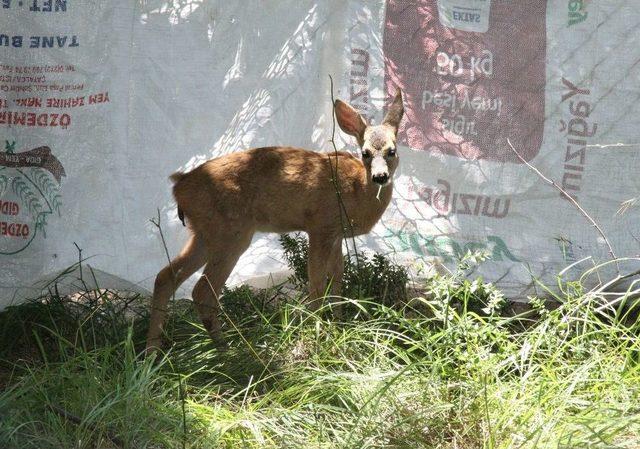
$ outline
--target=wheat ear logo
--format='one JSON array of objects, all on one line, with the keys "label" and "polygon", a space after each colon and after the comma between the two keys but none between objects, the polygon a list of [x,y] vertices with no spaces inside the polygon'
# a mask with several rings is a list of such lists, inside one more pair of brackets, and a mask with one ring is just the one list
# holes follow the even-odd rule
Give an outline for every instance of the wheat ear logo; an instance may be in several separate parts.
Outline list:
[{"label": "wheat ear logo", "polygon": [[25,151],[15,152],[16,142],[5,140],[4,152],[0,152],[0,256],[14,255],[23,251],[39,236],[46,238],[47,219],[53,215],[60,216],[61,201],[60,188],[62,177],[66,175],[62,164],[52,153],[48,146],[42,146]]}]

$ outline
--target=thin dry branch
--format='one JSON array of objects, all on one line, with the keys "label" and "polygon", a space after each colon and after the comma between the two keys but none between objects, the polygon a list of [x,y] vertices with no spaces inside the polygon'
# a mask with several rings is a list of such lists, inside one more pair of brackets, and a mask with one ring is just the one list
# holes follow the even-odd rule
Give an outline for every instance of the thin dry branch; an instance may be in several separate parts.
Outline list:
[{"label": "thin dry branch", "polygon": [[605,233],[595,220],[590,216],[578,202],[554,181],[543,174],[538,169],[523,158],[514,147],[507,137],[507,142],[514,153],[526,166],[546,182],[561,192],[561,195],[574,205],[591,224],[597,231],[603,239],[608,248],[611,258],[615,263],[618,275],[620,275],[620,268],[617,259],[618,259]]},{"label": "thin dry branch", "polygon": [[[168,248],[163,232],[161,225],[161,213],[159,208],[157,208],[157,219],[150,219],[150,222],[155,225],[159,232],[166,257],[168,261],[171,271],[175,279],[176,274],[173,267],[171,258],[169,253]],[[175,292],[173,298],[175,301]]]},{"label": "thin dry branch", "polygon": [[[187,432],[186,409],[185,410],[186,396],[184,387],[182,383],[182,375],[178,373],[179,386],[179,397],[181,406],[183,433],[182,438],[182,449],[186,448]],[[176,275],[169,252],[162,228],[161,223],[161,215],[159,207],[157,210],[157,220],[150,219],[150,222],[156,226],[159,232],[165,253],[167,259],[173,276],[173,281],[176,282]],[[172,296],[175,302],[175,289]],[[152,306],[154,304],[152,300]]]},{"label": "thin dry branch", "polygon": [[[360,273],[359,259],[357,250],[353,225],[349,217],[343,200],[338,178],[338,152],[335,140],[336,119],[335,114],[335,103],[333,77],[329,74],[332,111],[332,129],[330,142],[334,150],[335,160],[335,167],[331,164],[331,160],[329,155],[329,163],[332,179],[340,209],[340,218],[345,240],[349,237],[352,240],[353,250],[355,256],[357,271]],[[347,223],[347,226],[345,226],[343,219],[343,213]],[[348,227],[350,235],[346,235],[347,227]],[[347,254],[349,257],[349,248],[347,243]]]}]

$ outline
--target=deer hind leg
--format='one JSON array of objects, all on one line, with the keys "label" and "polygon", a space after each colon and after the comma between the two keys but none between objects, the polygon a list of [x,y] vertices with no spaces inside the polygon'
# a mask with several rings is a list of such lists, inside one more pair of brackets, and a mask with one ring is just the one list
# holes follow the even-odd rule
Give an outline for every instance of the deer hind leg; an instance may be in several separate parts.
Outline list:
[{"label": "deer hind leg", "polygon": [[193,235],[183,248],[180,254],[158,273],[155,282],[151,306],[151,313],[146,345],[147,353],[159,348],[162,340],[163,327],[166,319],[168,302],[175,291],[183,282],[204,265],[207,259],[207,252],[206,248],[200,239]]},{"label": "deer hind leg", "polygon": [[309,281],[309,308],[313,311],[317,310],[320,306],[325,293],[327,282],[327,277],[329,266],[329,261],[333,246],[334,239],[322,235],[310,233],[309,238],[308,273]]},{"label": "deer hind leg", "polygon": [[216,236],[208,245],[208,260],[202,276],[195,286],[192,295],[196,310],[205,328],[216,344],[223,344],[220,321],[218,317],[219,309],[219,298],[223,287],[241,255],[245,252],[250,244],[253,232],[237,232],[233,235],[225,234]]}]

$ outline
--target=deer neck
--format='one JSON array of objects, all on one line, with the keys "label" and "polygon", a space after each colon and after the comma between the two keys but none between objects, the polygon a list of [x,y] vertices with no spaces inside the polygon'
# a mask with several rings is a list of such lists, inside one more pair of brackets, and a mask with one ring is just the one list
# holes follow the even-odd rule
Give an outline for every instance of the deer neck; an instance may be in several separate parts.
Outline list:
[{"label": "deer neck", "polygon": [[379,220],[388,206],[392,197],[393,185],[391,181],[380,189],[380,185],[372,182],[369,176],[363,187],[360,200],[358,200],[355,209],[354,223],[358,234],[364,233],[368,233]]}]

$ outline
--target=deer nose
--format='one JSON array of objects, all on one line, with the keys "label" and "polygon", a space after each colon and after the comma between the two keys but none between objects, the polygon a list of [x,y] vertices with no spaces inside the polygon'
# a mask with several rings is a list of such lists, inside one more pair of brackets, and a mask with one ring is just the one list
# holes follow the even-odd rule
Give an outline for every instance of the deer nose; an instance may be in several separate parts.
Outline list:
[{"label": "deer nose", "polygon": [[385,184],[388,180],[389,179],[389,175],[386,173],[378,173],[374,175],[373,176],[372,178],[374,182],[381,185]]}]

